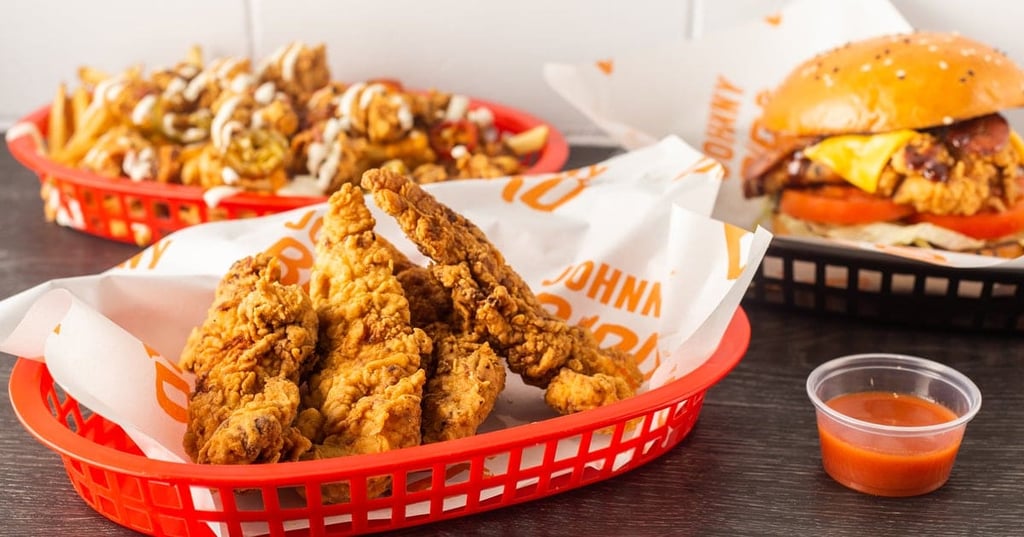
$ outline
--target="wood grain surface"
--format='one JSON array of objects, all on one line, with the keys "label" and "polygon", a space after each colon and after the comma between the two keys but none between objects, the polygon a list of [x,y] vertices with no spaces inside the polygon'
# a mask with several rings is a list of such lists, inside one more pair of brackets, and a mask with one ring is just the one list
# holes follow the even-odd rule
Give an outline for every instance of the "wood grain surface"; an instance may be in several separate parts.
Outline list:
[{"label": "wood grain surface", "polygon": [[[710,390],[694,431],[673,450],[647,465],[619,477],[545,499],[464,518],[408,529],[394,535],[566,536],[761,535],[945,535],[1024,536],[1024,340],[1020,337],[907,329],[868,322],[818,316],[745,303],[752,327],[750,350],[731,374]],[[835,483],[821,470],[813,411],[805,392],[804,379],[816,365],[839,355],[873,351],[904,353],[927,357],[959,369],[980,385],[984,407],[970,424],[950,481],[938,491],[918,498],[882,499],[850,491]],[[34,440],[20,425],[6,397],[13,357],[1,355],[0,374],[5,392],[0,407],[0,536],[123,536],[136,534],[105,519],[86,505],[71,488],[58,456]],[[4,148],[0,153],[0,298],[50,279],[99,272],[133,255],[138,248],[102,240],[44,222],[36,177],[19,166]],[[587,164],[609,155],[607,149],[574,148],[570,165]]]}]

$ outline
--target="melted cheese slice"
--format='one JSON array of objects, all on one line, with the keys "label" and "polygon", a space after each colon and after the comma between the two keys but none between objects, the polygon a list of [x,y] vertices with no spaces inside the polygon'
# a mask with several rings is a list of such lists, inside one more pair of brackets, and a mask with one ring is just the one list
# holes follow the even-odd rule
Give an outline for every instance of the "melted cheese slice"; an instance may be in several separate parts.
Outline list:
[{"label": "melted cheese slice", "polygon": [[826,166],[855,186],[869,193],[876,192],[880,175],[894,153],[918,133],[912,130],[899,130],[887,133],[872,135],[844,135],[827,138],[818,143],[804,149],[803,153],[809,160]]}]

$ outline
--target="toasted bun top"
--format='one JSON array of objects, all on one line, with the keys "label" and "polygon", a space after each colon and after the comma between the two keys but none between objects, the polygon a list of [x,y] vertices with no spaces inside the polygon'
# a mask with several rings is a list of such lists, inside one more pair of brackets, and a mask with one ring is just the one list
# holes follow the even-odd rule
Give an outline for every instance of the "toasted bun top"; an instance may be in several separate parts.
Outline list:
[{"label": "toasted bun top", "polygon": [[800,136],[884,132],[903,128],[918,129],[946,124],[1024,105],[1024,72],[1002,52],[957,34],[917,32],[879,37],[851,43],[820,54],[800,65],[776,88],[763,110],[762,125],[771,130]]}]

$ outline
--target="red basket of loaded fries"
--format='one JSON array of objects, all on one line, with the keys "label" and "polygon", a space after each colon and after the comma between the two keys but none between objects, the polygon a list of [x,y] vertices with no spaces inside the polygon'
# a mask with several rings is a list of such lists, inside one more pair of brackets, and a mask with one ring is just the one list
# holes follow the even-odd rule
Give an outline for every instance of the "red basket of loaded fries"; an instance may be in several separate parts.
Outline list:
[{"label": "red basket of loaded fries", "polygon": [[568,147],[562,135],[549,124],[514,108],[437,90],[409,90],[393,78],[344,83],[331,80],[325,48],[296,42],[283,46],[257,66],[247,58],[229,57],[206,61],[195,46],[178,65],[145,73],[138,66],[113,75],[86,66],[79,69],[80,86],[69,91],[62,83],[52,104],[29,114],[7,132],[7,142],[14,158],[40,176],[46,219],[110,240],[147,245],[178,229],[201,222],[236,219],[275,213],[323,201],[342,184],[355,182],[364,170],[383,166],[410,173],[419,183],[559,171],[568,158]]}]

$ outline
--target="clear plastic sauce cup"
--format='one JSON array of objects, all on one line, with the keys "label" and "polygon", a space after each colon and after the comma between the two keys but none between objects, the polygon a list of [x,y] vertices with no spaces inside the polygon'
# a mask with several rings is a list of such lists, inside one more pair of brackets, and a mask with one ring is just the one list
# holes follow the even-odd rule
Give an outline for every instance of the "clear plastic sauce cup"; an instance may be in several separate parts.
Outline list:
[{"label": "clear plastic sauce cup", "polygon": [[817,367],[808,377],[806,386],[808,395],[815,407],[824,470],[836,481],[855,490],[881,496],[911,496],[925,494],[938,489],[948,480],[967,424],[981,408],[981,392],[971,380],[952,368],[926,359],[905,355],[872,353],[836,358]]}]

